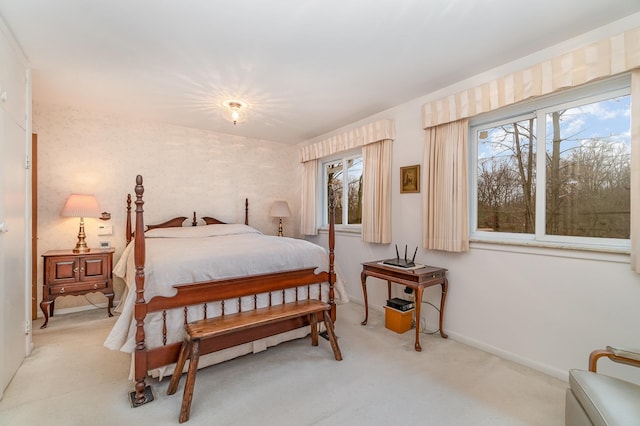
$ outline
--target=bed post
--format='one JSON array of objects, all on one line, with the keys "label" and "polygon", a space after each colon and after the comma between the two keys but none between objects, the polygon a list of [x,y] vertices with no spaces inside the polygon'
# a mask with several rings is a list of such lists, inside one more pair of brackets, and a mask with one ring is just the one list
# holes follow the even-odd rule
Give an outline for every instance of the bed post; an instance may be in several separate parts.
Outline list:
[{"label": "bed post", "polygon": [[127,194],[127,203],[126,224],[126,241],[127,245],[129,244],[132,238],[131,221],[131,194]]},{"label": "bed post", "polygon": [[249,225],[248,216],[249,207],[248,198],[245,198],[245,225]]},{"label": "bed post", "polygon": [[335,195],[333,190],[330,190],[329,197],[329,233],[328,237],[329,255],[329,303],[331,307],[331,315],[332,321],[336,322],[336,307],[334,297],[334,284],[335,279],[334,268],[335,231]]},{"label": "bed post", "polygon": [[134,314],[136,322],[136,333],[135,335],[136,343],[134,355],[134,369],[135,391],[130,393],[131,402],[133,407],[139,406],[152,401],[154,398],[150,387],[146,385],[145,379],[147,372],[146,351],[144,325],[147,307],[144,297],[144,285],[145,277],[144,273],[145,255],[145,250],[143,208],[144,202],[142,198],[144,191],[142,175],[137,175],[136,180],[135,192],[136,194],[136,218],[134,239],[135,243],[134,251],[135,273],[136,297]]}]

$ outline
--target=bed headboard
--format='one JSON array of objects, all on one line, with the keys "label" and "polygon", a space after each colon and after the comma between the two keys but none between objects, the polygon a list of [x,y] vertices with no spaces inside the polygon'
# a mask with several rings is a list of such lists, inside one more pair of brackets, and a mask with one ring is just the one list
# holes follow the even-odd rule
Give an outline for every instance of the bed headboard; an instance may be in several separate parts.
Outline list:
[{"label": "bed headboard", "polygon": [[[158,224],[147,225],[146,228],[147,231],[151,229],[159,228],[182,227],[184,222],[188,217],[179,216]],[[132,232],[131,219],[131,202],[132,204],[131,194],[127,194],[126,233],[126,239],[127,245],[133,238],[135,232]],[[224,224],[227,223],[210,216],[204,216],[202,219],[206,225],[217,224]],[[248,226],[248,212],[249,207],[248,198],[245,198],[245,218],[244,223]],[[194,210],[191,222],[191,226],[197,226],[197,216]]]}]

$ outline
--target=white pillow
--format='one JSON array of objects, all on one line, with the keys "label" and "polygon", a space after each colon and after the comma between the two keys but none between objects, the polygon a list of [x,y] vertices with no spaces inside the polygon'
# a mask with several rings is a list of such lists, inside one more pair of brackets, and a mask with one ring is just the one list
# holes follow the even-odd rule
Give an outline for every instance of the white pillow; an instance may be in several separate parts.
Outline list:
[{"label": "white pillow", "polygon": [[261,232],[249,226],[242,224],[211,224],[213,225],[197,226],[174,227],[166,228],[155,228],[145,232],[145,238],[197,238],[228,235],[251,233],[256,233],[260,234]]}]

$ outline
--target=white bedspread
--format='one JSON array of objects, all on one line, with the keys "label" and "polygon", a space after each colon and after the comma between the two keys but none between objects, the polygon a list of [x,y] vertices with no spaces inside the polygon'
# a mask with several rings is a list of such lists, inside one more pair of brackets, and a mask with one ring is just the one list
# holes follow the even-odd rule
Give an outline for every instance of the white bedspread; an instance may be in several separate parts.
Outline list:
[{"label": "white bedspread", "polygon": [[[157,295],[168,296],[175,294],[174,285],[216,279],[313,267],[317,267],[319,271],[328,271],[328,255],[325,249],[305,240],[282,237],[266,236],[247,225],[212,225],[195,227],[156,229],[148,231],[146,235],[145,290],[144,296],[146,301]],[[124,279],[128,290],[119,307],[120,315],[104,344],[109,349],[133,352],[135,348],[135,321],[134,317],[135,295],[135,274],[133,241],[127,247],[113,271],[115,275]],[[146,347],[153,348],[162,345],[162,320],[160,312],[147,315],[145,321]],[[175,309],[167,313],[167,344],[182,340],[184,313],[182,309]],[[336,301],[343,303],[348,301],[342,282],[339,278],[335,288]],[[202,318],[204,314],[202,306],[188,308],[188,322]],[[207,317],[219,316],[221,312],[220,301],[207,305]],[[225,303],[225,313],[237,312],[237,299]],[[252,296],[242,299],[243,310],[252,309],[254,301]],[[269,303],[268,295],[258,297],[258,307],[265,306]],[[285,298],[286,302],[295,299],[295,289],[288,289]],[[282,303],[281,292],[273,292],[272,303]],[[258,343],[263,348],[284,340],[280,338],[269,342]],[[310,291],[312,297],[317,297],[319,286],[313,285]],[[323,287],[323,299],[327,301],[328,285]],[[256,344],[241,351],[245,353],[256,350]],[[306,292],[306,286],[297,291]],[[298,293],[301,298],[307,295]],[[225,359],[238,355],[232,354]]]}]

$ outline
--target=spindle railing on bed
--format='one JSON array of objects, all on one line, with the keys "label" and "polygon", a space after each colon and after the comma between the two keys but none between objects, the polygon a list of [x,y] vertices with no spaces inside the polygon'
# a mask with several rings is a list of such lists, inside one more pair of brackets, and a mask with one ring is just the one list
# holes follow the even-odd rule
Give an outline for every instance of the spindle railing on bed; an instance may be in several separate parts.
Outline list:
[{"label": "spindle railing on bed", "polygon": [[[236,299],[240,308],[242,297],[254,296],[254,307],[257,306],[257,295],[268,294],[271,305],[271,293],[282,291],[282,301],[285,289],[296,288],[295,297],[297,301],[299,287],[306,288],[307,297],[311,297],[312,286],[318,285],[318,298],[322,297],[321,284],[327,282],[329,286],[328,301],[331,306],[331,317],[335,322],[336,312],[334,296],[335,271],[334,266],[335,233],[334,226],[334,197],[330,196],[328,247],[329,245],[329,264],[328,271],[314,273],[315,268],[308,268],[201,282],[175,285],[177,292],[174,296],[166,297],[157,296],[146,302],[144,296],[145,274],[145,252],[143,195],[144,191],[142,176],[137,175],[135,188],[136,204],[135,232],[131,232],[131,195],[127,199],[127,240],[134,239],[135,286],[136,295],[134,313],[136,331],[135,336],[134,369],[135,389],[130,395],[133,407],[142,405],[153,400],[153,395],[146,383],[147,371],[176,362],[181,342],[167,344],[166,312],[170,309],[184,308],[184,323],[187,323],[187,308],[198,305],[206,317],[208,304],[219,301],[224,315],[224,301]],[[231,334],[222,340],[213,340],[204,344],[201,349],[202,354],[214,352],[305,326],[309,325],[308,320],[304,318],[297,318],[290,320],[255,328],[243,332]],[[148,348],[145,339],[145,317],[152,312],[162,312],[162,346],[155,348]],[[166,226],[181,226],[185,218],[175,218],[177,223],[164,222]],[[248,224],[248,201],[245,201],[245,224]]]}]

